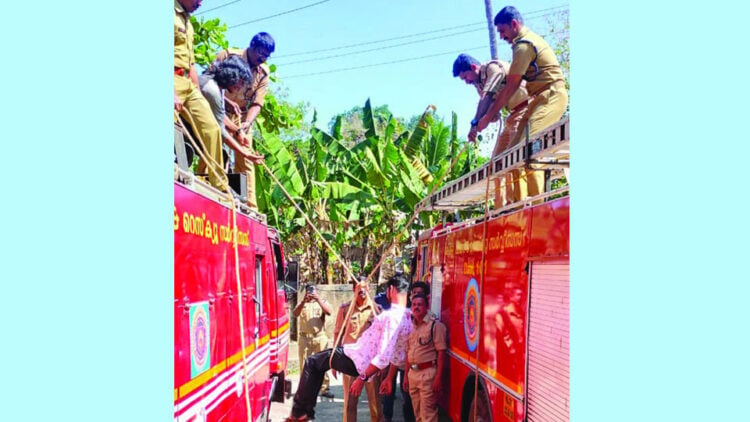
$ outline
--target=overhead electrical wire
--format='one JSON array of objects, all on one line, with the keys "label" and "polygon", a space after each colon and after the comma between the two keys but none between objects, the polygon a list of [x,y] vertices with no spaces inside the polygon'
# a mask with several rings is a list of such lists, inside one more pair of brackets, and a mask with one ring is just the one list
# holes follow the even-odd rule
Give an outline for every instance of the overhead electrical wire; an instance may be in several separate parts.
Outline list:
[{"label": "overhead electrical wire", "polygon": [[[459,53],[463,52],[476,50],[482,48],[489,47],[487,46],[483,47],[473,47],[466,49],[450,51],[432,54],[411,58],[397,60],[352,67],[334,69],[326,71],[303,74],[299,74],[282,77],[284,79],[296,78],[321,75],[326,74],[367,68],[388,65],[417,60],[455,53]],[[559,30],[547,35],[557,35],[567,33],[569,32],[566,30]]]},{"label": "overhead electrical wire", "polygon": [[486,28],[479,28],[476,29],[449,34],[439,36],[420,40],[411,41],[403,43],[373,48],[372,49],[362,50],[334,55],[322,57],[319,57],[292,62],[284,63],[277,63],[277,65],[282,65],[286,66],[298,64],[318,61],[347,56],[388,49],[402,46],[415,44],[458,35],[486,30]]},{"label": "overhead electrical wire", "polygon": [[389,38],[364,42],[329,48],[307,51],[277,56],[274,58],[282,58],[319,53],[344,49],[354,47],[367,45],[396,40],[414,37],[420,35],[424,35],[451,30],[454,29],[463,28],[480,24],[484,25],[486,22],[477,22],[479,23],[465,24],[442,28],[434,30]]},{"label": "overhead electrical wire", "polygon": [[320,75],[367,68],[400,63],[424,59],[444,55],[476,50],[482,48],[488,48],[488,46],[478,46],[465,49],[455,50],[438,53],[416,57],[385,62],[376,63],[367,65],[336,69],[320,72],[305,74],[291,75],[283,78],[286,79]]},{"label": "overhead electrical wire", "polygon": [[[422,35],[426,35],[438,32],[442,32],[462,28],[467,28],[473,26],[482,25],[481,29],[486,30],[486,20],[477,22],[441,28],[438,29],[382,39],[374,40],[334,47],[308,51],[276,56],[273,58],[277,59],[303,55],[307,55],[332,51],[367,45],[402,39],[416,37]],[[563,5],[550,8],[537,10],[529,13],[525,20],[529,21],[562,12],[564,11],[555,9],[567,9],[567,5]],[[553,12],[548,12],[551,10],[557,10]],[[547,12],[540,14],[540,12]]]},{"label": "overhead electrical wire", "polygon": [[238,2],[242,0],[234,0],[227,3],[214,7],[210,9],[203,10],[197,13],[192,14],[196,16],[215,10],[225,7]]},{"label": "overhead electrical wire", "polygon": [[289,10],[272,15],[252,20],[247,21],[237,24],[228,27],[228,30],[234,28],[248,24],[257,22],[288,14],[301,10],[315,6],[329,1],[331,0],[324,0],[314,3],[310,4],[297,8]]}]

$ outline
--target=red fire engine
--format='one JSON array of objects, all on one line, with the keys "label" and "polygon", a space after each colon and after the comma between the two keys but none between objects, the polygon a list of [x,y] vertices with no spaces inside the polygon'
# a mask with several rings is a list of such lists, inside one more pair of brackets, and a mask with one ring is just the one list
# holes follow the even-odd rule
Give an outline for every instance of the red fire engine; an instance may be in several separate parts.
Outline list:
[{"label": "red fire engine", "polygon": [[229,202],[226,197],[184,170],[178,170],[174,190],[174,417],[176,421],[267,420],[270,401],[284,401],[285,378],[289,341],[289,313],[283,285],[284,267],[283,250],[276,230],[266,225],[264,216]]},{"label": "red fire engine", "polygon": [[[450,225],[440,225],[421,234],[417,246],[416,276],[431,283],[432,311],[447,325],[449,336],[449,385],[445,409],[453,421],[568,421],[569,415],[569,196],[558,197],[568,191],[566,186],[492,212],[483,217]],[[475,171],[449,184],[425,200],[427,209],[450,210],[485,203],[488,179],[493,180],[525,166],[558,171],[568,165],[569,123],[567,118],[533,138],[535,142],[523,142]],[[474,400],[478,403],[475,417]]]}]

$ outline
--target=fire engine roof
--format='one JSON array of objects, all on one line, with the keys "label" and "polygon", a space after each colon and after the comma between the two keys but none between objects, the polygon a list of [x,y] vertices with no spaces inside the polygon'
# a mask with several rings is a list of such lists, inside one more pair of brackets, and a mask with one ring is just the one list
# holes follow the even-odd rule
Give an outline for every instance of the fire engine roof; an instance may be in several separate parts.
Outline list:
[{"label": "fire engine roof", "polygon": [[[565,118],[527,141],[523,141],[494,158],[489,162],[477,169],[455,180],[449,182],[431,196],[422,201],[417,207],[424,206],[423,211],[442,210],[453,210],[473,207],[484,204],[487,186],[487,176],[492,180],[498,180],[512,170],[521,168],[530,164],[534,169],[547,170],[556,170],[567,168],[569,161],[569,117]],[[490,182],[489,197],[493,196],[495,182]]]}]

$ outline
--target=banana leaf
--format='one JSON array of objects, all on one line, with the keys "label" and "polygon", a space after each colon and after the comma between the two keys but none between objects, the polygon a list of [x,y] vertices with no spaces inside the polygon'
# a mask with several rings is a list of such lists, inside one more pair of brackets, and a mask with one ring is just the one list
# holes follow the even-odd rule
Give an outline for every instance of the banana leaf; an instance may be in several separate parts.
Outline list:
[{"label": "banana leaf", "polygon": [[371,105],[370,99],[368,98],[363,109],[363,123],[366,130],[365,136],[368,138],[377,138],[377,130],[374,116]]},{"label": "banana leaf", "polygon": [[289,193],[293,196],[299,197],[305,190],[305,185],[302,177],[295,164],[295,160],[293,156],[287,149],[285,144],[277,137],[271,134],[264,134],[261,129],[261,141],[264,145],[267,152],[266,157],[266,164]]},{"label": "banana leaf", "polygon": [[404,148],[408,157],[412,158],[419,153],[422,142],[429,133],[430,127],[434,120],[431,112],[434,112],[436,106],[429,105],[423,113],[418,122]]}]

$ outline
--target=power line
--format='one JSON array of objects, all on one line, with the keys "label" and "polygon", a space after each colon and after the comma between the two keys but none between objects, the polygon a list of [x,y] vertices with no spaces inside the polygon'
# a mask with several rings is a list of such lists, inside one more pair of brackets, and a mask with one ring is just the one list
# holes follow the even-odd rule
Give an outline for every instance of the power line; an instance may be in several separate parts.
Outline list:
[{"label": "power line", "polygon": [[[283,77],[283,79],[295,78],[320,75],[360,69],[367,68],[412,61],[428,58],[444,55],[471,51],[488,47],[486,46],[482,47],[474,47],[466,49],[438,53],[412,58],[383,62],[360,66],[334,69],[327,71],[305,74],[300,74]],[[546,34],[546,36],[553,35],[568,34],[568,30],[561,30]]]},{"label": "power line", "polygon": [[354,47],[373,44],[390,41],[408,38],[440,32],[477,25],[478,24],[485,24],[485,22],[475,22],[477,23],[466,24],[454,26],[423,32],[411,34],[395,37],[346,45],[335,47],[309,51],[289,54],[281,56],[276,56],[277,59],[295,56],[312,54],[321,52],[334,51]]},{"label": "power line", "polygon": [[353,67],[334,69],[322,72],[293,75],[282,78],[284,79],[296,78],[303,77],[326,74],[354,70],[367,68],[400,63],[418,60],[450,54],[454,54],[467,51],[470,51],[487,48],[489,46],[479,46],[466,49],[457,50],[438,53],[417,57],[397,60],[366,65]]},{"label": "power line", "polygon": [[238,2],[242,0],[234,0],[229,2],[215,7],[210,9],[204,10],[194,14],[196,16],[215,10],[219,9],[224,7]]},{"label": "power line", "polygon": [[286,66],[318,61],[347,56],[360,54],[392,48],[420,43],[469,33],[486,30],[486,28],[480,28],[454,33],[439,36],[420,40],[411,41],[403,43],[379,47],[334,55],[309,59],[286,63],[277,63],[277,65],[282,65]]},{"label": "power line", "polygon": [[311,7],[330,1],[331,0],[324,0],[314,3],[310,4],[297,8],[289,10],[272,15],[261,18],[248,21],[233,25],[228,27],[228,29],[234,28],[248,24],[257,22],[269,19],[291,13]]},{"label": "power line", "polygon": [[[414,37],[424,35],[456,29],[479,25],[483,25],[482,29],[486,29],[486,21],[481,21],[470,23],[422,32],[409,34],[400,36],[364,42],[328,48],[295,53],[288,54],[279,56],[275,56],[276,59],[333,51],[355,47]],[[550,10],[563,9],[567,9],[567,5],[563,5],[537,10],[527,13],[525,20],[532,20],[557,13],[557,11],[553,12],[549,12]]]}]

